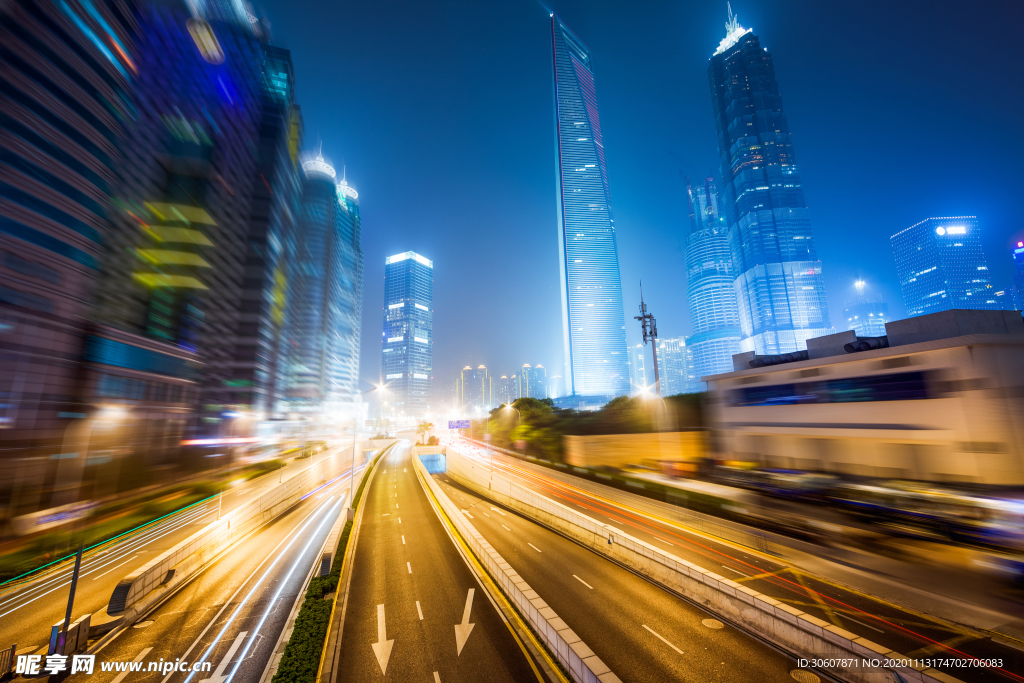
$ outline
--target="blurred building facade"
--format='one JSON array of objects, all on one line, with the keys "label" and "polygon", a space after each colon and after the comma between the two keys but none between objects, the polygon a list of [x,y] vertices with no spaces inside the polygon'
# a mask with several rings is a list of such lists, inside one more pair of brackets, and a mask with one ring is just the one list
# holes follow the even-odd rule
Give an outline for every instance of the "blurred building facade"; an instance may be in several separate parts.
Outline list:
[{"label": "blurred building facade", "polygon": [[[387,257],[385,264],[385,299],[382,362],[382,374],[395,408],[409,416],[424,416],[430,404],[432,372],[433,261],[411,251]],[[462,402],[460,395],[456,400]]]},{"label": "blurred building facade", "polygon": [[1024,409],[1024,322],[1018,312],[954,309],[886,323],[886,346],[859,350],[855,333],[848,331],[809,340],[804,361],[777,357],[757,368],[758,358],[750,352],[734,356],[734,371],[709,378],[711,428],[719,432],[717,459],[769,467],[824,472],[856,477],[904,479],[1009,487],[1024,485],[1024,437],[1016,418]]},{"label": "blurred building facade", "polygon": [[555,14],[551,15],[552,26],[558,183],[557,205],[566,389],[567,394],[585,396],[626,394],[630,388],[620,275],[609,182],[598,110],[590,50]]},{"label": "blurred building facade", "polygon": [[636,344],[628,348],[628,358],[631,388],[631,394],[638,392],[647,386],[645,353],[646,349],[645,344]]},{"label": "blurred building facade", "polygon": [[734,283],[742,334],[741,349],[762,354],[786,353],[805,349],[807,339],[831,332],[831,326],[821,266],[815,250],[809,214],[771,55],[750,29],[744,29],[730,11],[726,35],[711,58],[708,73],[719,146],[722,175],[722,204],[736,276]]},{"label": "blurred building facade", "polygon": [[1012,256],[1014,264],[1014,283],[1016,291],[1015,309],[1020,311],[1024,304],[1024,241],[1018,241],[1012,252]]},{"label": "blurred building facade", "polygon": [[532,366],[528,364],[524,364],[519,373],[518,390],[519,388],[518,397],[523,398],[527,398],[543,399],[548,398],[546,369],[540,365]]},{"label": "blurred building facade", "polygon": [[979,223],[974,215],[926,219],[892,236],[891,242],[907,315],[915,316],[953,309],[1004,310],[1012,306],[1005,290],[999,297],[983,253]]},{"label": "blurred building facade", "polygon": [[704,385],[696,374],[694,358],[686,337],[657,339],[658,364],[661,396],[668,396],[686,393],[694,393],[704,390]]},{"label": "blurred building facade", "polygon": [[475,368],[466,365],[462,370],[457,381],[457,401],[460,410],[466,412],[489,409],[495,405],[494,387],[492,378],[485,365],[480,365]]},{"label": "blurred building facade", "polygon": [[730,371],[732,355],[738,352],[741,336],[737,296],[733,286],[736,276],[729,244],[729,231],[719,207],[719,194],[713,178],[706,178],[702,186],[687,185],[690,224],[686,244],[687,294],[693,333],[686,345],[693,358],[692,372],[699,377]]},{"label": "blurred building facade", "polygon": [[511,377],[507,375],[503,375],[495,381],[495,401],[499,404],[510,404],[519,398],[518,382],[519,378],[519,374],[513,374]]},{"label": "blurred building facade", "polygon": [[854,331],[858,337],[877,337],[885,335],[885,323],[889,321],[888,304],[882,301],[855,301],[847,302],[844,308],[844,316],[846,320],[847,330]]}]

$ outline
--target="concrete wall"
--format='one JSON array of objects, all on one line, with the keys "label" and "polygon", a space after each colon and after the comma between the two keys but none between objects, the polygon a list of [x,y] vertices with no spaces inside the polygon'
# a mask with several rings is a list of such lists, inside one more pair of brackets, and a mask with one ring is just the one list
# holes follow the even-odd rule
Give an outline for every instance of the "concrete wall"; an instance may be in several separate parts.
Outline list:
[{"label": "concrete wall", "polygon": [[564,436],[565,460],[568,464],[584,467],[610,466],[615,467],[660,461],[685,462],[700,460],[705,456],[705,432],[665,432],[587,436]]},{"label": "concrete wall", "polygon": [[493,579],[495,580],[566,670],[576,683],[616,683],[620,680],[531,588],[493,548],[461,513],[457,506],[450,501],[424,467],[419,458],[413,457],[414,468],[423,486],[431,492],[468,546]]},{"label": "concrete wall", "polygon": [[[463,485],[549,527],[588,548],[639,573],[740,627],[773,643],[797,657],[818,658],[899,658],[903,656],[875,643],[668,553],[521,486],[490,470],[486,461],[478,461],[460,454],[456,447],[449,447],[447,455],[448,475]],[[884,670],[836,669],[829,672],[856,683],[891,683],[892,677]],[[900,668],[899,672],[905,681],[917,683],[948,683],[958,680],[932,669],[923,672]]]}]

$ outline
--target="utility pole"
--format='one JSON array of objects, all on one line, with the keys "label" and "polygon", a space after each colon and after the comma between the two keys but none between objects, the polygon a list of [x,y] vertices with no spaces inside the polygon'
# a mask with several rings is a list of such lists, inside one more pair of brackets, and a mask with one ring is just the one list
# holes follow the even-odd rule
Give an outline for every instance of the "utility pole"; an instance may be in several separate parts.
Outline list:
[{"label": "utility pole", "polygon": [[654,364],[655,392],[657,396],[661,396],[659,371],[658,369],[656,344],[657,334],[656,321],[653,314],[649,313],[643,299],[641,282],[640,288],[641,296],[641,303],[639,307],[641,315],[634,318],[641,322],[643,341],[645,345],[650,341],[652,345],[653,360]]}]

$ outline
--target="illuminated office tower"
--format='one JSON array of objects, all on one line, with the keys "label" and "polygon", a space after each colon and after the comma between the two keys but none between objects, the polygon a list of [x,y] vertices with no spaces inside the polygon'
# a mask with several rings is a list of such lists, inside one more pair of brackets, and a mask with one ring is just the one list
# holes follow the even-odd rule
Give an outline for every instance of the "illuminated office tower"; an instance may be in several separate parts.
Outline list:
[{"label": "illuminated office tower", "polygon": [[635,393],[647,386],[647,381],[645,368],[646,364],[645,359],[646,346],[643,344],[637,344],[628,348],[628,358],[631,389],[631,394]]},{"label": "illuminated office tower", "polygon": [[697,378],[732,371],[732,355],[738,353],[741,337],[738,302],[733,285],[735,278],[727,227],[720,211],[718,190],[712,178],[707,178],[701,185],[687,187],[690,222],[686,245],[687,291],[693,333],[686,346],[694,361],[692,371]]},{"label": "illuminated office tower", "polygon": [[1016,310],[1020,310],[1024,304],[1024,241],[1018,241],[1012,253],[1012,257],[1014,262],[1014,281],[1016,297],[1015,300],[1015,306]]},{"label": "illuminated office tower", "polygon": [[385,264],[385,296],[382,362],[382,375],[395,409],[409,416],[426,416],[430,404],[432,371],[433,261],[411,251],[387,257]]},{"label": "illuminated office tower", "polygon": [[540,365],[531,367],[528,363],[521,368],[519,375],[519,393],[520,397],[526,397],[538,399],[543,399],[548,397],[547,390],[547,383],[546,370]]},{"label": "illuminated office tower", "polygon": [[730,9],[726,35],[711,58],[708,73],[719,145],[722,176],[721,208],[725,217],[736,278],[733,284],[738,303],[741,333],[740,350],[766,354],[777,354],[806,349],[806,339],[831,333],[831,327],[821,268],[814,246],[811,224],[771,55],[751,30],[741,27]]},{"label": "illuminated office tower", "polygon": [[464,367],[458,379],[457,386],[457,401],[461,410],[465,412],[481,411],[493,407],[494,403],[493,383],[487,369],[484,365],[479,365],[476,369],[471,366]]},{"label": "illuminated office tower", "polygon": [[693,356],[689,349],[687,338],[679,338],[657,339],[658,363],[661,395],[665,396],[702,391],[706,388],[699,380],[694,369],[694,363]]},{"label": "illuminated office tower", "polygon": [[363,259],[360,243],[361,224],[357,192],[344,177],[337,187],[337,198],[340,210],[337,255],[339,271],[338,285],[332,305],[332,318],[330,352],[332,360],[331,366],[329,400],[338,407],[349,406],[358,400],[359,362],[361,339],[361,319]]},{"label": "illuminated office tower", "polygon": [[891,241],[906,310],[910,317],[954,309],[999,310],[1012,307],[1012,302],[1003,302],[1008,296],[997,297],[983,252],[979,224],[975,216],[928,218],[892,236]]},{"label": "illuminated office tower", "polygon": [[499,404],[509,404],[515,401],[519,397],[516,387],[518,375],[514,375],[510,378],[508,375],[503,375],[496,381],[495,394],[495,401]]},{"label": "illuminated office tower", "polygon": [[853,330],[858,337],[878,337],[886,335],[885,323],[889,321],[888,304],[884,302],[877,296],[873,296],[868,290],[867,283],[863,280],[857,280],[854,285],[855,295],[853,299],[844,304],[844,317],[847,330]]},{"label": "illuminated office tower", "polygon": [[567,394],[585,396],[627,394],[629,381],[621,287],[614,222],[604,146],[598,112],[590,49],[552,13],[555,120],[558,182],[557,187],[558,228],[566,387]]}]

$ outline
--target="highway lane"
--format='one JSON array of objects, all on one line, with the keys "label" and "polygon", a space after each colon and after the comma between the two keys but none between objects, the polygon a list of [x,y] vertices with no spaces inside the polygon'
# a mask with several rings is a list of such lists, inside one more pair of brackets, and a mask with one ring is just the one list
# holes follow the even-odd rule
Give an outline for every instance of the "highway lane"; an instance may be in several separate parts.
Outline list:
[{"label": "highway lane", "polygon": [[942,666],[934,667],[965,681],[987,681],[997,677],[1003,680],[1024,681],[1024,651],[994,640],[981,631],[932,617],[805,572],[772,556],[707,535],[660,517],[656,506],[628,501],[612,489],[605,497],[562,482],[511,458],[473,446],[467,447],[460,443],[457,447],[519,484],[534,490],[593,518],[705,568],[909,657],[965,659],[1002,659],[1003,667],[997,669],[966,666]]},{"label": "highway lane", "polygon": [[471,523],[572,629],[625,683],[657,683],[668,681],[792,682],[790,671],[797,668],[795,662],[779,652],[729,626],[723,627],[708,614],[606,559],[544,527],[480,497],[460,485],[446,482],[444,475],[434,475],[446,494],[471,518]]},{"label": "highway lane", "polygon": [[[117,671],[102,671],[103,663],[143,661],[142,672],[127,674],[131,683],[227,683],[231,681],[257,683],[262,677],[295,599],[305,588],[305,581],[342,509],[348,482],[338,482],[310,497],[268,525],[247,536],[143,620],[118,635],[98,652],[94,674],[87,679],[92,683],[121,683]],[[211,670],[197,673],[178,671],[147,671],[148,663],[163,661],[208,662]]]},{"label": "highway lane", "polygon": [[416,478],[411,465],[408,440],[386,455],[365,495],[365,503],[337,666],[338,680],[346,682],[413,681],[441,683],[487,681],[538,681],[529,661],[448,536]]},{"label": "highway lane", "polygon": [[[115,586],[123,577],[217,519],[218,514],[227,514],[310,467],[310,459],[291,461],[281,469],[228,488],[221,498],[214,498],[189,507],[92,549],[84,554],[72,619],[105,609]],[[33,648],[38,649],[46,645],[51,626],[64,618],[73,568],[73,559],[53,566],[31,577],[31,581],[12,582],[0,589],[0,648],[17,643],[19,651]],[[327,462],[324,458],[335,457],[341,449],[317,455],[313,464],[318,469]]]}]

